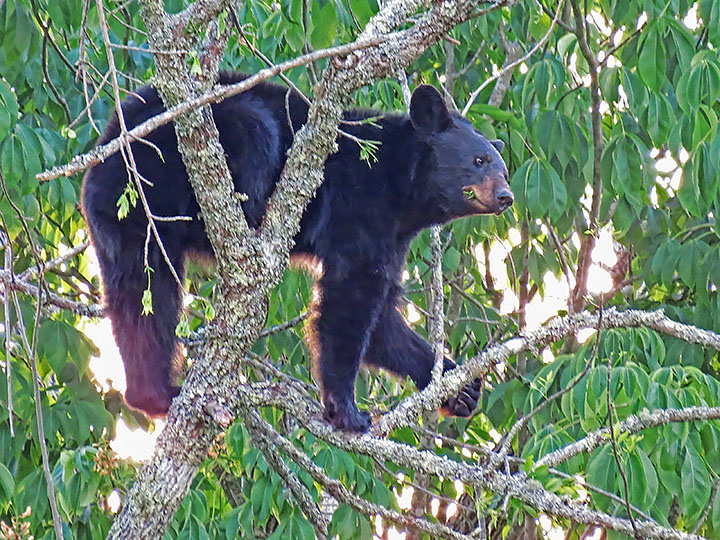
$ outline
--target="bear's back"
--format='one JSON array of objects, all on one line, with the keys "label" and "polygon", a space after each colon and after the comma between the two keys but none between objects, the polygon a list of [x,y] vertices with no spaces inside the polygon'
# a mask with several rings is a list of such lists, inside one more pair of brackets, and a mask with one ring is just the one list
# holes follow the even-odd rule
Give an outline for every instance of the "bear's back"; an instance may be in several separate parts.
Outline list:
[{"label": "bear's back", "polygon": [[[293,132],[288,124],[288,116],[300,128],[307,118],[307,106],[297,94],[289,95],[290,113],[285,112],[285,89],[271,83],[262,82],[247,91],[212,105],[213,113],[236,189],[249,196],[243,207],[251,226],[257,226],[264,212],[266,201],[284,165],[286,152],[292,142]],[[196,218],[199,210],[187,178],[187,173],[178,149],[173,122],[156,129],[145,137],[146,142],[138,141],[131,145],[138,171],[144,180],[143,189],[153,213],[159,216],[181,215]],[[90,170],[85,178],[83,200],[86,213],[100,214],[107,218],[116,213],[118,200],[128,184],[127,168],[122,154],[118,152]],[[123,116],[128,130],[165,111],[165,107],[156,90],[150,86],[144,86],[122,103]],[[117,115],[113,113],[97,144],[104,144],[120,135],[120,127]],[[128,226],[147,224],[141,209],[137,206],[130,209]],[[223,72],[219,80],[220,84],[231,84],[247,78],[242,74]]]}]

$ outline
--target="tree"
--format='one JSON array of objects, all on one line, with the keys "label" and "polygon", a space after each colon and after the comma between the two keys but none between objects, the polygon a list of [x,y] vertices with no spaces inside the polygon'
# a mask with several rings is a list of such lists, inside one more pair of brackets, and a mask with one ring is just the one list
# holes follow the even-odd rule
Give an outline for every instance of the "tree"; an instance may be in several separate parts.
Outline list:
[{"label": "tree", "polygon": [[[572,538],[588,538],[597,526],[606,538],[714,538],[719,528],[720,400],[718,314],[720,175],[720,1],[698,2],[489,3],[449,0],[429,6],[414,0],[244,3],[217,0],[72,3],[22,0],[0,3],[0,168],[6,363],[0,389],[0,515],[4,537],[61,537],[87,538],[228,537],[370,537],[378,519],[420,538],[536,538],[541,514]],[[333,149],[340,112],[351,104],[403,110],[408,87],[425,81],[442,86],[447,96],[486,136],[503,138],[517,204],[504,216],[465,219],[417,238],[408,261],[407,300],[436,343],[464,365],[419,393],[378,373],[360,380],[359,395],[379,415],[369,436],[336,433],[322,422],[298,329],[309,294],[310,280],[298,271],[282,271],[303,209],[322,180],[322,162]],[[172,119],[217,258],[217,278],[194,276],[191,309],[182,326],[193,362],[153,456],[142,468],[116,458],[108,446],[118,416],[143,422],[121,406],[117,391],[102,391],[87,367],[96,347],[81,332],[82,317],[102,315],[78,207],[81,171],[129,143],[126,136],[92,152],[93,139],[121,96],[151,78],[172,111],[147,127]],[[207,103],[243,88],[212,89],[219,65],[267,77],[281,75],[313,99],[310,120],[297,136],[261,234],[250,231],[229,188],[230,180]],[[439,419],[432,413],[444,399],[479,375],[486,381],[482,406],[471,420]],[[554,281],[564,282],[570,293],[555,318],[540,326],[531,318]],[[611,237],[615,262],[592,263],[597,239]],[[402,485],[414,487],[410,512],[401,511],[391,490]],[[123,509],[114,519],[106,500],[115,489],[123,495]],[[129,175],[127,206],[143,187]],[[595,271],[604,267],[609,282],[598,294]],[[595,328],[594,337],[583,344],[578,333]],[[433,497],[441,504],[439,518],[429,512]],[[503,261],[508,284],[495,267]]]}]

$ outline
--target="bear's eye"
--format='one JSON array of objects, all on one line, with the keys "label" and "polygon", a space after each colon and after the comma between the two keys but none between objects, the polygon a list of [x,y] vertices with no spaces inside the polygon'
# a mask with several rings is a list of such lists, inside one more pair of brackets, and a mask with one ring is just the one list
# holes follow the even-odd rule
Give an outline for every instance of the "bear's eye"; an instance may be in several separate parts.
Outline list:
[{"label": "bear's eye", "polygon": [[483,157],[476,157],[474,161],[476,166],[480,167],[481,166],[487,162],[488,162],[488,159]]}]

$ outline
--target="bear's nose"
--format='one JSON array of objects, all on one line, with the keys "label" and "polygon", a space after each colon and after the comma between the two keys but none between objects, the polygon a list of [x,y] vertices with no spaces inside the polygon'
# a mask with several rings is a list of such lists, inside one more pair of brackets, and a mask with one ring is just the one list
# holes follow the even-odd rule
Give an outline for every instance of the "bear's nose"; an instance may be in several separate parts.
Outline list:
[{"label": "bear's nose", "polygon": [[512,205],[514,198],[513,194],[508,188],[502,188],[495,191],[496,202],[504,209]]}]

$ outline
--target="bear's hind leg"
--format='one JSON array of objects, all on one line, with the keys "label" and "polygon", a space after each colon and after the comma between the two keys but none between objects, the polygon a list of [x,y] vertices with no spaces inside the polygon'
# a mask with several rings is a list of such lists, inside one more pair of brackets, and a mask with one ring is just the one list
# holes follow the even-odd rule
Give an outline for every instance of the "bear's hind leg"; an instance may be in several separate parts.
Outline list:
[{"label": "bear's hind leg", "polygon": [[[99,248],[98,253],[103,276],[106,311],[111,321],[115,338],[125,365],[126,383],[125,400],[129,406],[143,411],[152,417],[166,414],[172,399],[180,390],[175,384],[179,361],[179,348],[175,333],[181,307],[181,291],[157,246],[153,242],[150,248],[149,261],[153,271],[150,277],[153,313],[146,315],[142,313],[142,297],[148,281],[144,266],[142,246],[136,252],[124,253],[122,260],[108,260]],[[166,246],[177,274],[183,276],[182,256],[174,252]]]}]

